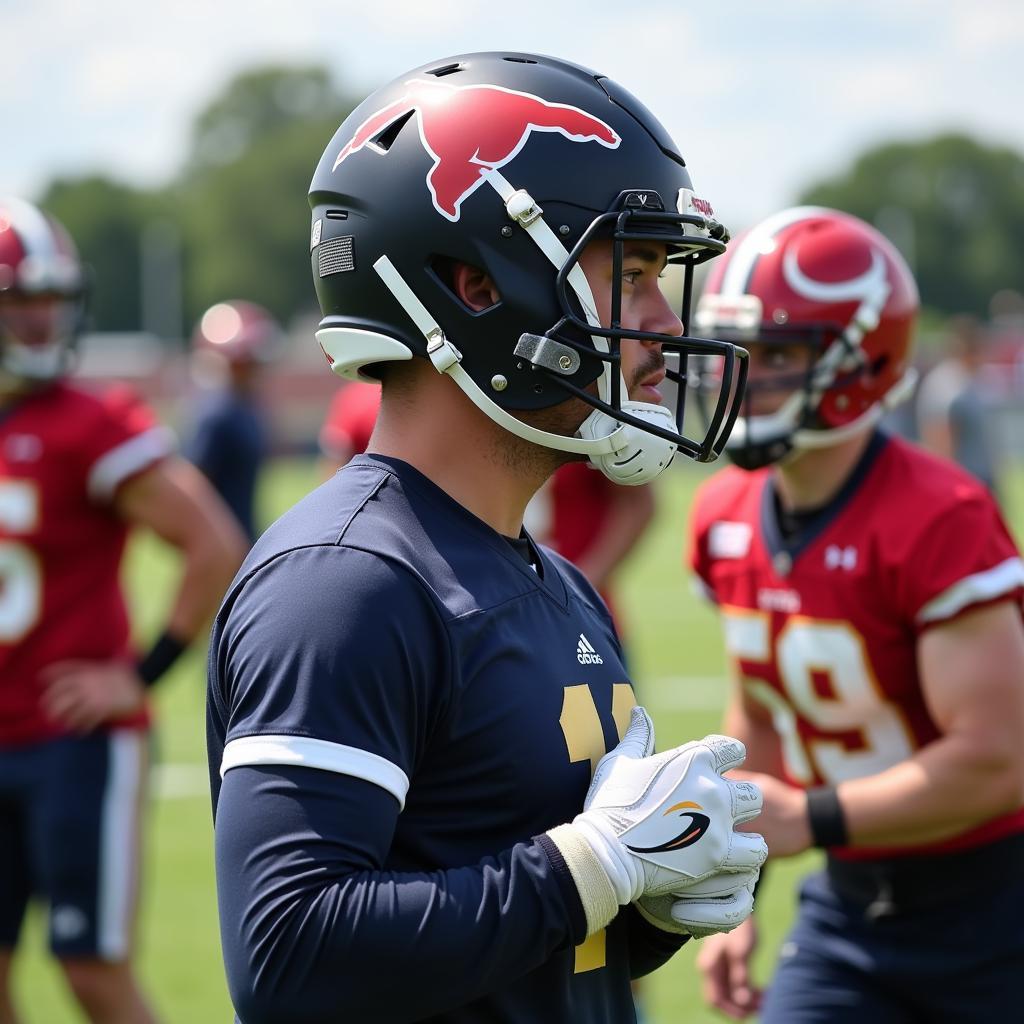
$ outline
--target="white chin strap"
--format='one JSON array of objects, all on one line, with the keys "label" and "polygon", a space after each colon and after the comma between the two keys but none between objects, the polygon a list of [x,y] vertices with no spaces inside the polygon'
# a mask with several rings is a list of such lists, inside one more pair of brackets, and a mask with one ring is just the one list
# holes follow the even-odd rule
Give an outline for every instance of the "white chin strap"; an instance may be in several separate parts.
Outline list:
[{"label": "white chin strap", "polygon": [[[427,353],[437,371],[448,374],[476,406],[501,427],[523,439],[548,448],[587,456],[609,479],[621,484],[642,484],[651,481],[669,465],[678,447],[672,442],[617,420],[597,409],[589,415],[573,438],[527,425],[500,406],[483,391],[461,365],[462,354],[444,335],[437,323],[385,254],[373,264],[375,271],[427,340]],[[543,218],[541,209],[525,190],[516,190],[497,170],[489,170],[484,177],[503,199],[510,219],[525,229],[556,270],[560,270],[570,255]],[[567,276],[591,326],[600,326],[592,291],[578,262]],[[621,410],[667,430],[676,429],[670,412],[655,404],[624,401]],[[609,402],[612,365],[606,362],[597,385],[601,400]],[[335,347],[332,328],[317,332],[318,341],[331,356]],[[591,336],[599,352],[609,352],[608,340],[598,335]],[[627,393],[625,382],[621,380],[621,393]]]}]

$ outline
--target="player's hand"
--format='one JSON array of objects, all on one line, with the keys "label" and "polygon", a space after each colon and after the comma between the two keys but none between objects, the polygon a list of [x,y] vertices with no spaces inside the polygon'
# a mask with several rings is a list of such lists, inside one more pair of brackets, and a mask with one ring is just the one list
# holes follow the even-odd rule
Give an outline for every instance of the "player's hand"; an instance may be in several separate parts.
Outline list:
[{"label": "player's hand", "polygon": [[[685,897],[674,895],[643,896],[635,903],[639,912],[651,925],[676,934],[687,934],[697,938],[733,929],[751,914],[753,907],[753,891],[759,869],[755,868],[747,872],[729,872],[714,876],[690,887]],[[585,804],[585,809],[591,805],[594,793],[600,788],[616,760],[621,757],[646,757],[654,754],[655,742],[653,723],[643,708],[635,708],[631,717],[631,724],[622,741],[599,761]]]},{"label": "player's hand", "polygon": [[748,827],[748,831],[758,833],[763,836],[773,857],[786,857],[801,853],[812,846],[812,836],[808,817],[806,792],[783,781],[774,776],[760,773],[749,773],[745,776],[760,789],[763,796],[763,805],[760,815]]},{"label": "player's hand", "polygon": [[689,888],[706,881],[699,892],[700,897],[730,897],[736,893],[735,878],[714,879],[721,874],[755,874],[768,854],[764,841],[754,834],[734,831],[734,826],[755,817],[761,809],[761,796],[755,784],[724,779],[722,773],[743,763],[746,751],[740,742],[724,736],[710,736],[653,756],[653,727],[643,708],[635,708],[624,740],[599,763],[583,811],[571,824],[589,843],[608,872],[621,905],[644,896],[685,895]]},{"label": "player's hand", "polygon": [[69,660],[47,666],[42,673],[45,689],[42,700],[47,714],[55,721],[76,733],[88,733],[104,722],[131,714],[141,709],[145,702],[145,687],[132,666],[122,662]]},{"label": "player's hand", "polygon": [[[641,896],[635,905],[639,913],[651,924],[665,931],[689,935],[698,939],[733,930],[742,925],[752,914],[754,903],[754,889],[760,869],[752,869],[747,872],[727,872],[716,875],[687,889],[684,895]],[[716,891],[714,896],[703,894],[704,889]]]},{"label": "player's hand", "polygon": [[751,959],[757,946],[758,936],[755,921],[752,916],[728,934],[712,936],[703,942],[696,963],[702,978],[702,991],[707,1004],[735,1019],[743,1019],[760,1010],[762,991],[754,985],[750,970]]}]

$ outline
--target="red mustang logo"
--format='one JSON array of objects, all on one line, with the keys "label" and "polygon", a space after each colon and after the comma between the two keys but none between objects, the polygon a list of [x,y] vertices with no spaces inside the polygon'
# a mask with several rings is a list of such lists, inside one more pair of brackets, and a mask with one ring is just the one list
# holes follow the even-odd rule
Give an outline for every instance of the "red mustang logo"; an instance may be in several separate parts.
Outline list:
[{"label": "red mustang logo", "polygon": [[459,220],[461,203],[483,183],[486,172],[503,166],[517,155],[533,131],[556,132],[573,142],[594,142],[611,149],[617,148],[622,140],[608,124],[574,106],[549,102],[537,96],[492,85],[451,86],[445,83],[416,79],[406,84],[406,92],[397,100],[366,118],[337,156],[333,170],[364,147],[375,148],[373,140],[397,120],[413,112],[417,115],[421,142],[434,161],[426,179],[436,209],[451,222]]}]

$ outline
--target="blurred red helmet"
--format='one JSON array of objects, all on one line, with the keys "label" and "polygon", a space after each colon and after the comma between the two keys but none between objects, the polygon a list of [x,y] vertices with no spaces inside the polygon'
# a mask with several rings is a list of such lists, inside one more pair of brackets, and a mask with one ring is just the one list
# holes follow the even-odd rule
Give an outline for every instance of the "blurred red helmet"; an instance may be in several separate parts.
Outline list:
[{"label": "blurred red helmet", "polygon": [[[738,421],[726,449],[736,462],[751,469],[780,459],[793,449],[829,446],[876,424],[886,410],[908,396],[916,377],[909,360],[918,303],[916,284],[902,256],[882,234],[859,218],[834,210],[808,206],[788,209],[768,218],[732,242],[726,254],[712,265],[696,315],[700,332],[740,342],[751,348],[803,344],[809,349],[805,370],[788,384],[793,393],[770,415],[751,415],[749,403]],[[747,398],[759,389],[753,357]]]},{"label": "blurred red helmet", "polygon": [[284,339],[284,334],[277,320],[263,306],[244,300],[229,300],[212,305],[202,316],[193,334],[192,343],[194,350],[217,353],[230,363],[257,363],[270,362],[275,358]]},{"label": "blurred red helmet", "polygon": [[63,226],[54,218],[27,201],[11,197],[0,197],[0,372],[18,381],[44,381],[53,379],[66,371],[75,342],[84,322],[86,278],[74,244]]}]

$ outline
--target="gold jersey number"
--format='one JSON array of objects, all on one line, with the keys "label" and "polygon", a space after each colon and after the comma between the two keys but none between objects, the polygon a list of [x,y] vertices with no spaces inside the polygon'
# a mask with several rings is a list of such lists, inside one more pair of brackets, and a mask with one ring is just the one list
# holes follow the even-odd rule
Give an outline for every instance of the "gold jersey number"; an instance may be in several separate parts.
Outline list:
[{"label": "gold jersey number", "polygon": [[[559,721],[565,740],[570,763],[589,761],[592,775],[601,757],[607,752],[601,720],[592,692],[586,684],[565,686],[561,713]],[[605,930],[601,929],[575,948],[575,974],[604,967],[606,962],[605,945]],[[615,725],[617,737],[621,740],[628,726],[631,710],[636,704],[635,694],[630,683],[616,683],[613,687],[611,714]]]}]

